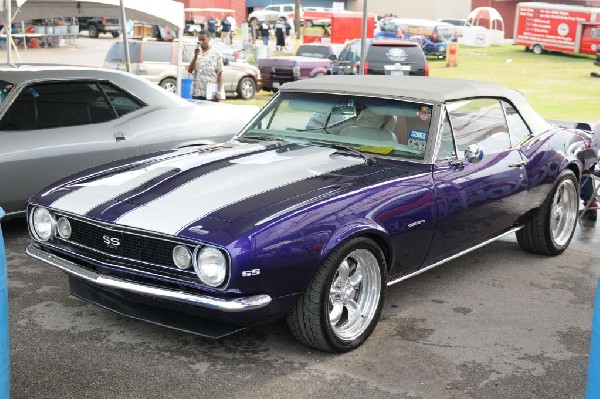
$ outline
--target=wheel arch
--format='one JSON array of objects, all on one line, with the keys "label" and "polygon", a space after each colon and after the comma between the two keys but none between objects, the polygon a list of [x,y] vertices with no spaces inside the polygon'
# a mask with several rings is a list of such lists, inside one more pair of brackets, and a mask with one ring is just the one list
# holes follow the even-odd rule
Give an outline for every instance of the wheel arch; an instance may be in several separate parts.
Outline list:
[{"label": "wheel arch", "polygon": [[383,228],[372,221],[366,221],[355,221],[354,223],[344,226],[339,229],[331,236],[322,249],[321,255],[322,261],[337,247],[347,241],[358,237],[362,237],[372,239],[380,248],[383,252],[387,270],[389,272],[392,262],[392,248],[391,244],[387,238],[387,234]]},{"label": "wheel arch", "polygon": [[309,75],[312,79],[313,78],[317,75],[320,74],[326,75],[328,71],[328,69],[323,67],[317,67],[312,70],[311,71]]},{"label": "wheel arch", "polygon": [[579,165],[578,165],[574,162],[570,162],[565,168],[564,170],[570,170],[574,173],[578,183],[579,182],[581,181],[581,169]]}]

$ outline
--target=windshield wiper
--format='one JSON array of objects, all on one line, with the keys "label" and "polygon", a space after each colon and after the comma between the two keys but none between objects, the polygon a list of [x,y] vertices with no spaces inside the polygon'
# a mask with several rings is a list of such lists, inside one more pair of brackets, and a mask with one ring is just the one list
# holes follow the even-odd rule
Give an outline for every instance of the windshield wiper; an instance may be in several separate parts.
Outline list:
[{"label": "windshield wiper", "polygon": [[337,152],[344,152],[359,156],[365,160],[367,164],[373,164],[377,161],[375,159],[365,154],[354,147],[347,145],[327,141],[323,140],[315,140],[311,139],[309,142],[322,145],[333,148],[337,150]]},{"label": "windshield wiper", "polygon": [[282,142],[289,143],[291,140],[277,136],[265,134],[253,134],[249,133],[251,134],[245,134],[237,138],[240,139],[260,140],[271,141]]}]

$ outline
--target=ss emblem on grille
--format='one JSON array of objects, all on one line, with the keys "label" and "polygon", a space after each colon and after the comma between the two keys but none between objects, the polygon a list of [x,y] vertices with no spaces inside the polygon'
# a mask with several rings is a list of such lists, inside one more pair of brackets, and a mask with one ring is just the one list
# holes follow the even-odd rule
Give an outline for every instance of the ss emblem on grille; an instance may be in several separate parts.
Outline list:
[{"label": "ss emblem on grille", "polygon": [[120,246],[120,239],[117,237],[112,237],[105,235],[102,237],[106,246],[110,248],[115,248]]}]

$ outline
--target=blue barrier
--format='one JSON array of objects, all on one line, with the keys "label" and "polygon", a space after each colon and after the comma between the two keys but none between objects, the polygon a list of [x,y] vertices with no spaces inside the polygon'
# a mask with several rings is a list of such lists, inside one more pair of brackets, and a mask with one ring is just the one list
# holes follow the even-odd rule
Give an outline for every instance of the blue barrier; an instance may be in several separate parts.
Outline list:
[{"label": "blue barrier", "polygon": [[[8,283],[7,278],[6,255],[1,228],[0,231],[0,399],[9,398],[10,394],[10,367],[9,344],[8,313]],[[0,207],[0,221],[4,215],[4,211]]]},{"label": "blue barrier", "polygon": [[185,78],[181,79],[181,96],[182,98],[191,99],[191,92],[193,79],[189,78]]},{"label": "blue barrier", "polygon": [[592,320],[592,327],[590,351],[586,395],[586,399],[596,399],[600,398],[600,281],[599,279],[596,294],[594,309],[594,314]]}]

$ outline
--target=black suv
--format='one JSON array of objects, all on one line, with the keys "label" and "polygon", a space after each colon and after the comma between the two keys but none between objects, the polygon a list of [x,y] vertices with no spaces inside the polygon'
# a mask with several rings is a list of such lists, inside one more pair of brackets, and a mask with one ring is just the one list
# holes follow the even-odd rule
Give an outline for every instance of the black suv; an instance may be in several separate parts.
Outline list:
[{"label": "black suv", "polygon": [[[365,74],[379,75],[390,74],[405,74],[417,76],[429,76],[429,67],[422,49],[417,43],[406,41],[389,40],[387,41],[380,41],[368,39],[366,43],[367,55],[365,61]],[[330,71],[331,75],[345,75],[358,74],[359,68],[361,49],[361,40],[353,40],[347,44],[341,52],[338,59],[332,63]]]}]

